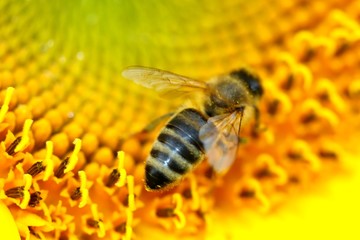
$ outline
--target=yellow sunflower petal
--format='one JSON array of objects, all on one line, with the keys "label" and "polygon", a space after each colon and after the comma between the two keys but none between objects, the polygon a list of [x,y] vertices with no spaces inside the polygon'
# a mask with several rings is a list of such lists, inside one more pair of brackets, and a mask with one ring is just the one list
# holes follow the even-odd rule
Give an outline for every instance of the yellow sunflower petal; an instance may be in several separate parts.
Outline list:
[{"label": "yellow sunflower petal", "polygon": [[1,201],[0,202],[0,214],[2,219],[2,223],[0,229],[2,233],[2,237],[5,239],[15,239],[13,240],[20,239],[20,237],[19,232],[16,225],[15,220],[11,213],[5,204]]}]

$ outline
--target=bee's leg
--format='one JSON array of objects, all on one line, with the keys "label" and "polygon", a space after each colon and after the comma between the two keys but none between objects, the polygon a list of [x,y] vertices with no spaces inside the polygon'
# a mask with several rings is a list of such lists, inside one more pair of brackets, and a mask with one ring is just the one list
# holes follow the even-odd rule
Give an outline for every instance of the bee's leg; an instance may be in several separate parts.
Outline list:
[{"label": "bee's leg", "polygon": [[257,106],[253,106],[254,110],[255,123],[252,130],[252,135],[253,137],[257,137],[258,136],[260,132],[262,132],[266,130],[266,127],[261,127],[260,120],[260,111],[258,107]]},{"label": "bee's leg", "polygon": [[169,118],[173,115],[174,115],[174,112],[169,112],[171,113],[167,113],[153,120],[147,125],[143,128],[142,132],[145,133],[151,132],[157,128],[155,127],[158,127],[160,123]]},{"label": "bee's leg", "polygon": [[254,108],[255,122],[254,127],[255,131],[258,131],[260,127],[260,112],[258,107],[256,106],[254,106]]},{"label": "bee's leg", "polygon": [[242,137],[238,137],[238,144],[246,144],[248,142],[248,138]]},{"label": "bee's leg", "polygon": [[150,139],[152,139],[152,133],[161,123],[174,114],[174,112],[170,112],[170,113],[165,114],[153,120],[142,129],[141,130],[131,134],[123,139],[122,140],[120,144],[122,145],[126,140],[133,138],[137,139],[141,144],[145,143],[146,142]]}]

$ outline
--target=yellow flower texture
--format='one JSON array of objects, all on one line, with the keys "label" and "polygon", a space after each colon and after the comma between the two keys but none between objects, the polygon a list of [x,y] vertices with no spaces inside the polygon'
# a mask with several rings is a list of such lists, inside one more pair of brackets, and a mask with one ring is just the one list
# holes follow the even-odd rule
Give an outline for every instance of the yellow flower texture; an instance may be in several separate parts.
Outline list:
[{"label": "yellow flower texture", "polygon": [[[239,0],[211,1],[69,1],[23,1],[0,1],[0,195],[1,237],[7,239],[180,239],[358,239],[360,234],[358,230],[360,169],[358,144],[360,125],[360,2],[355,0],[308,1],[243,1]],[[130,64],[160,68],[201,80],[245,66],[260,75],[265,92],[260,104],[261,132],[255,133],[248,127],[243,128],[236,161],[227,173],[217,176],[205,160],[175,188],[165,192],[147,192],[144,187],[144,162],[159,131],[145,133],[140,131],[153,119],[180,107],[184,100],[165,101],[154,92],[135,85],[121,77],[121,70]]]}]

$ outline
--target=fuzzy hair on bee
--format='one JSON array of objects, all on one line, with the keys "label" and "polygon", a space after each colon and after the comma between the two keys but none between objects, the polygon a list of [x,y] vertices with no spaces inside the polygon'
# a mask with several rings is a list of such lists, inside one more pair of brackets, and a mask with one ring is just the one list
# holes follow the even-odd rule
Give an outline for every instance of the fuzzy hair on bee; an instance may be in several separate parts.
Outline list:
[{"label": "fuzzy hair on bee", "polygon": [[258,103],[264,92],[259,78],[244,68],[222,75],[216,76],[205,82],[159,69],[139,66],[132,66],[124,69],[122,73],[123,77],[145,87],[158,91],[161,95],[173,98],[177,96],[186,96],[190,98],[197,95],[200,102],[199,106],[182,108],[174,114],[161,130],[153,145],[145,164],[145,188],[149,191],[159,191],[168,189],[177,184],[184,176],[195,168],[202,160],[206,159],[215,171],[221,173],[229,169],[236,157],[241,126],[254,119],[258,125],[259,117]]}]

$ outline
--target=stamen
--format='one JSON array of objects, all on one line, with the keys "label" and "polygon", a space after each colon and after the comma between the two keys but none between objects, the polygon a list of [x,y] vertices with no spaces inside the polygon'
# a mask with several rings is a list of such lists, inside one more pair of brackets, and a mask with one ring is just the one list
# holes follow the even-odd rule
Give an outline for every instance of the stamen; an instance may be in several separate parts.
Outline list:
[{"label": "stamen", "polygon": [[281,87],[285,90],[288,91],[293,87],[294,83],[294,77],[291,73],[291,75],[289,75],[284,83],[283,83]]},{"label": "stamen", "polygon": [[97,234],[99,238],[101,238],[105,236],[105,229],[103,221],[99,218],[97,207],[96,203],[91,205],[91,210],[93,217],[93,219],[89,219],[87,220],[87,224],[90,226],[98,229]]},{"label": "stamen", "polygon": [[173,195],[173,200],[175,203],[174,215],[178,217],[176,218],[174,218],[174,222],[177,229],[183,229],[181,228],[185,227],[186,221],[185,217],[182,211],[181,210],[183,203],[181,196],[179,193],[177,193]]},{"label": "stamen", "polygon": [[306,124],[308,124],[315,121],[317,118],[317,116],[313,113],[309,113],[305,115],[301,118],[301,123]]},{"label": "stamen", "polygon": [[84,171],[79,171],[78,173],[80,180],[80,191],[82,196],[81,197],[81,201],[79,203],[79,208],[80,208],[84,207],[87,203],[89,199],[89,193],[87,187],[87,180],[86,175]]},{"label": "stamen", "polygon": [[294,37],[294,43],[295,41],[296,45],[300,45],[304,43],[305,42],[311,42],[313,39],[313,34],[311,32],[303,30],[303,31],[298,32]]},{"label": "stamen", "polygon": [[294,36],[294,44],[299,47],[297,49],[301,50],[300,55],[300,61],[305,62],[309,62],[314,56],[313,41],[314,35],[308,31],[303,31],[305,30],[301,31]]},{"label": "stamen", "polygon": [[[262,209],[265,213],[266,212],[268,211],[270,207],[270,203],[268,198],[265,195],[262,190],[262,188],[260,184],[257,180],[253,179],[249,179],[247,185],[254,193],[254,197],[258,200],[259,200],[262,205]],[[252,194],[251,192],[250,194]]]},{"label": "stamen", "polygon": [[126,194],[125,198],[123,199],[122,203],[125,207],[129,207],[129,194]]},{"label": "stamen", "polygon": [[115,183],[117,183],[120,177],[120,171],[119,173],[118,169],[113,169],[110,175],[106,184],[106,186],[110,188],[111,187],[115,185]]},{"label": "stamen", "polygon": [[32,184],[32,176],[29,174],[24,174],[24,195],[20,203],[19,207],[23,209],[25,209],[29,204],[31,195],[30,197],[30,195],[29,190]]},{"label": "stamen", "polygon": [[266,167],[265,173],[267,173],[271,175],[273,174],[276,175],[278,184],[285,184],[287,181],[287,175],[285,170],[276,164],[275,160],[271,155],[267,154],[261,154],[256,160],[258,161],[255,161],[261,165],[265,165]]},{"label": "stamen", "polygon": [[121,233],[121,234],[125,234],[126,232],[126,227],[127,223],[125,222],[122,223],[118,225],[114,228],[115,231]]},{"label": "stamen", "polygon": [[341,159],[344,154],[343,149],[339,144],[329,141],[325,141],[322,146],[320,150],[318,150],[318,154],[317,155],[322,158],[335,161]]},{"label": "stamen", "polygon": [[297,140],[293,145],[293,148],[296,153],[300,153],[303,159],[309,163],[312,168],[313,171],[317,171],[320,170],[321,166],[321,163],[317,156],[313,153],[310,147],[306,142],[301,140]]},{"label": "stamen", "polygon": [[282,61],[290,67],[290,69],[294,69],[295,63],[296,65],[294,57],[291,54],[283,52],[283,53],[280,54],[278,59]]},{"label": "stamen", "polygon": [[20,187],[15,187],[7,190],[5,191],[5,195],[10,198],[23,198],[24,196],[24,186],[18,186]]},{"label": "stamen", "polygon": [[295,176],[290,176],[288,180],[290,183],[295,184],[301,183],[300,182],[300,181],[299,177]]},{"label": "stamen", "polygon": [[359,25],[357,21],[355,21],[348,16],[343,11],[339,10],[334,10],[333,12],[332,10],[330,17],[336,21],[347,27],[351,30],[355,32],[357,32],[359,29]]},{"label": "stamen", "polygon": [[291,160],[296,161],[298,160],[302,160],[303,158],[302,154],[298,152],[294,152],[293,150],[287,153],[287,157]]},{"label": "stamen", "polygon": [[9,146],[6,150],[6,151],[8,154],[9,155],[14,155],[15,153],[15,149],[20,142],[22,137],[20,136],[16,138]]},{"label": "stamen", "polygon": [[72,171],[75,167],[78,161],[78,153],[80,152],[81,146],[81,140],[76,138],[73,143],[75,144],[75,147],[69,159],[69,161],[64,171],[64,175],[65,174],[68,172]]},{"label": "stamen", "polygon": [[160,217],[161,218],[166,218],[173,217],[175,216],[174,209],[172,208],[160,208],[156,210],[156,216]]},{"label": "stamen", "polygon": [[47,181],[53,172],[54,168],[54,165],[52,159],[51,159],[53,151],[53,145],[52,141],[47,141],[46,144],[46,155],[44,161],[43,160],[45,167],[45,171],[43,179],[45,181]]},{"label": "stamen", "polygon": [[314,99],[307,99],[309,100],[305,100],[302,104],[301,107],[306,113],[306,110],[313,110],[320,109],[321,107],[320,103]]},{"label": "stamen", "polygon": [[244,198],[254,198],[256,194],[255,191],[247,189],[242,189],[239,194],[239,197]]},{"label": "stamen", "polygon": [[76,200],[80,199],[82,195],[80,189],[80,187],[77,187],[70,196],[72,200]]},{"label": "stamen", "polygon": [[280,101],[277,99],[276,99],[272,100],[272,101],[268,103],[267,108],[267,113],[271,115],[275,115],[277,113]]},{"label": "stamen", "polygon": [[344,112],[346,109],[346,104],[343,99],[339,95],[335,86],[329,79],[323,79],[321,80],[320,80],[316,87],[318,92],[322,95],[320,96],[326,96],[327,99],[331,101],[331,103],[335,106],[338,111]]},{"label": "stamen", "polygon": [[40,234],[36,233],[34,229],[33,228],[29,226],[28,228],[31,235],[33,235],[35,238],[40,239],[41,239],[41,238]]},{"label": "stamen", "polygon": [[192,193],[190,188],[187,188],[183,190],[182,195],[183,197],[187,199],[191,199],[192,197]]},{"label": "stamen", "polygon": [[325,54],[328,56],[329,56],[333,55],[336,51],[336,47],[334,43],[335,42],[328,39],[330,38],[326,37],[317,37],[313,39],[314,46],[317,48],[323,48],[325,50]]},{"label": "stamen", "polygon": [[309,99],[309,100],[304,101],[301,106],[301,111],[303,114],[300,120],[303,124],[307,124],[312,122],[317,119],[318,119],[319,116],[318,116],[321,109],[322,108],[318,101],[317,101],[313,99]]},{"label": "stamen", "polygon": [[20,151],[23,151],[30,143],[30,131],[33,121],[32,119],[27,119],[24,124],[22,135],[21,139],[19,143],[15,148],[14,152],[16,153]]},{"label": "stamen", "polygon": [[211,180],[214,178],[215,174],[215,172],[213,168],[212,167],[208,167],[210,168],[207,168],[204,174],[205,177]]},{"label": "stamen", "polygon": [[4,119],[7,112],[8,112],[9,106],[14,90],[14,88],[12,87],[8,87],[6,91],[5,96],[4,102],[1,108],[0,109],[0,123],[3,122]]},{"label": "stamen", "polygon": [[69,157],[66,157],[61,163],[58,168],[55,172],[54,174],[56,176],[54,177],[61,178],[65,175],[64,171],[69,161]]},{"label": "stamen", "polygon": [[42,161],[41,161],[34,163],[27,171],[26,173],[32,175],[32,177],[34,177],[40,173],[45,170],[45,166],[43,166]]},{"label": "stamen", "polygon": [[130,209],[126,209],[127,221],[126,219],[125,235],[124,239],[126,240],[130,240],[132,236],[132,231],[133,233],[132,227],[133,213]]},{"label": "stamen", "polygon": [[135,204],[134,186],[134,177],[130,175],[128,176],[127,177],[128,196],[128,208],[133,211],[136,209]]},{"label": "stamen", "polygon": [[266,167],[264,168],[263,168],[255,172],[254,176],[259,179],[266,178],[266,177],[270,177],[274,174]]},{"label": "stamen", "polygon": [[309,68],[297,62],[295,58],[291,55],[288,53],[282,53],[281,55],[280,53],[279,59],[286,63],[289,67],[291,71],[300,75],[303,79],[303,86],[306,90],[310,88],[312,84],[313,77],[311,72],[310,72]]},{"label": "stamen", "polygon": [[33,193],[32,193],[30,197],[30,200],[28,205],[31,207],[35,207],[39,204],[42,199],[41,194],[41,192],[37,191]]},{"label": "stamen", "polygon": [[306,90],[310,89],[312,85],[313,77],[311,72],[308,67],[305,66],[301,64],[299,64],[296,66],[296,70],[302,77],[304,82],[303,85],[305,90]]},{"label": "stamen", "polygon": [[319,156],[323,158],[334,160],[337,160],[338,158],[337,154],[334,152],[326,150],[320,150],[319,152]]},{"label": "stamen", "polygon": [[199,194],[197,190],[197,183],[195,177],[192,175],[190,175],[191,194],[192,198],[192,208],[193,210],[201,208],[200,207],[200,199]]},{"label": "stamen", "polygon": [[118,152],[118,156],[119,162],[118,169],[117,169],[120,174],[119,180],[117,181],[116,186],[120,187],[124,186],[127,178],[127,174],[125,169],[124,168],[124,163],[125,155],[124,151],[120,151]]},{"label": "stamen", "polygon": [[269,113],[274,115],[279,112],[279,106],[281,110],[281,113],[285,114],[290,112],[292,109],[292,103],[290,99],[289,100],[289,96],[282,91],[277,88],[273,85],[269,83],[264,83],[264,88],[269,89],[269,92],[272,92],[275,97],[276,95],[276,98],[271,100],[273,101],[271,102],[269,102],[267,107],[268,109],[267,110]]},{"label": "stamen", "polygon": [[95,228],[99,228],[99,221],[89,218],[86,222],[89,227]]},{"label": "stamen", "polygon": [[360,96],[360,82],[359,80],[355,80],[351,82],[350,81],[348,88],[347,86],[347,90],[346,90],[350,98],[355,98]]},{"label": "stamen", "polygon": [[28,205],[30,201],[30,197],[29,188],[31,187],[32,183],[32,176],[28,174],[24,174],[23,179],[24,177],[24,184],[25,185],[12,188],[5,191],[5,195],[10,198],[22,199],[21,200],[19,206],[20,208],[25,209]]},{"label": "stamen", "polygon": [[328,109],[324,108],[323,108],[319,111],[319,115],[323,118],[327,120],[331,126],[335,128],[336,127],[338,126],[340,120],[339,119],[336,114],[332,111]]},{"label": "stamen", "polygon": [[277,98],[279,101],[281,106],[284,113],[288,113],[293,109],[293,105],[288,96],[282,92],[278,91],[280,92],[276,93],[277,94]]}]

